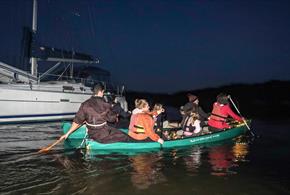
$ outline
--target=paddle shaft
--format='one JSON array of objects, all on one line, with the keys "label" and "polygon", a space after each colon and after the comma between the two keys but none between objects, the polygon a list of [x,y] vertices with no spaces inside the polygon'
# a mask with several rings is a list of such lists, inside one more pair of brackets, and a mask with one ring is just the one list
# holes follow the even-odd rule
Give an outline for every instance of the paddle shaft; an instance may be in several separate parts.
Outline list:
[{"label": "paddle shaft", "polygon": [[[163,129],[163,122],[164,122],[164,118],[163,118],[163,115],[161,115],[161,128],[160,128],[161,133],[160,133],[160,137],[161,139],[163,138],[163,130],[165,130]],[[160,149],[163,150],[163,145],[162,144],[160,144]],[[162,114],[162,113],[161,113]]]},{"label": "paddle shaft", "polygon": [[64,139],[59,138],[59,139],[50,145],[45,148],[42,149],[38,151],[41,153],[42,152],[49,152],[47,151],[51,150],[52,146],[53,147],[62,141]]},{"label": "paddle shaft", "polygon": [[[256,136],[255,135],[252,131],[244,118],[243,117],[243,121],[246,126],[250,132],[252,136]],[[234,107],[235,107],[236,111],[238,112],[240,116],[242,116],[239,110],[229,95],[229,99]]]},{"label": "paddle shaft", "polygon": [[62,141],[62,139],[58,139],[58,140],[49,146],[49,150],[50,149]]}]

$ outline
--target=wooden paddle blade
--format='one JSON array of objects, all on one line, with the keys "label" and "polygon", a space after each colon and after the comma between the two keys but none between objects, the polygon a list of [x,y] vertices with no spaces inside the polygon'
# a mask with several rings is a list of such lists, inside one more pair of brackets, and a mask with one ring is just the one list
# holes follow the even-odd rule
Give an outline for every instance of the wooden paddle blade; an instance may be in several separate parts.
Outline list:
[{"label": "wooden paddle blade", "polygon": [[52,147],[53,147],[63,140],[61,137],[60,139],[59,139],[55,142],[48,146],[39,150],[38,153],[46,153],[50,151]]},{"label": "wooden paddle blade", "polygon": [[51,148],[45,147],[47,148],[43,148],[38,151],[38,153],[48,153],[50,149]]}]

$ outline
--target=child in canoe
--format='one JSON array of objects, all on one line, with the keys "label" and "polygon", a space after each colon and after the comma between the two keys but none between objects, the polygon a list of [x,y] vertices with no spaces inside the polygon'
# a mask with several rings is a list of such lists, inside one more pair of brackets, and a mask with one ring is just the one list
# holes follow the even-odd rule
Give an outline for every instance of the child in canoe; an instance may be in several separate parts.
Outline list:
[{"label": "child in canoe", "polygon": [[164,141],[164,140],[157,135],[154,131],[154,127],[155,121],[153,117],[159,115],[162,111],[163,110],[158,110],[155,112],[150,112],[149,109],[150,108],[148,102],[144,99],[136,99],[135,102],[135,107],[136,107],[132,112],[129,128],[129,132],[128,134],[133,140],[146,141],[153,141],[158,142],[163,145]]}]

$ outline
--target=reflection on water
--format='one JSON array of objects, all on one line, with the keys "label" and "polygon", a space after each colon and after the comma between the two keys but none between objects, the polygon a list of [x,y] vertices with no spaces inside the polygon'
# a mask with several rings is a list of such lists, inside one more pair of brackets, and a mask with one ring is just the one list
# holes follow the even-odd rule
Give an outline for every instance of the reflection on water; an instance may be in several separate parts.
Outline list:
[{"label": "reflection on water", "polygon": [[162,166],[162,164],[160,161],[162,157],[157,153],[158,154],[148,154],[133,156],[129,158],[131,165],[134,168],[131,172],[131,181],[134,187],[138,188],[139,189],[146,189],[150,187],[151,185],[160,183],[166,181],[166,177],[164,175],[161,170]]},{"label": "reflection on water", "polygon": [[186,167],[189,175],[196,176],[198,172],[198,170],[201,165],[202,160],[201,162],[202,149],[198,146],[196,146],[191,149],[189,154],[183,157],[185,164]]},{"label": "reflection on water", "polygon": [[[66,151],[63,144],[59,144],[48,154],[37,154],[38,149],[51,143],[61,135],[60,129],[61,123],[50,123],[37,125],[17,126],[1,126],[0,131],[0,194],[88,194],[160,194],[164,193],[171,194],[180,194],[181,190],[185,194],[232,194],[236,191],[240,194],[251,194],[255,189],[263,194],[290,194],[288,187],[289,175],[280,170],[288,169],[286,161],[288,154],[286,148],[289,147],[289,142],[285,141],[285,133],[289,125],[282,126],[278,129],[275,123],[275,130],[284,133],[281,138],[275,133],[274,142],[272,133],[262,136],[267,138],[251,141],[245,136],[232,141],[207,145],[194,146],[187,148],[180,148],[133,153],[129,151],[87,153],[81,150],[75,151]],[[277,140],[282,140],[283,146],[277,149]],[[275,161],[273,157],[279,159],[279,163],[272,165]],[[264,125],[263,133],[268,125]],[[269,148],[266,153],[265,148]],[[250,187],[244,189],[246,185]],[[271,166],[268,165],[271,160]]]},{"label": "reflection on water", "polygon": [[52,155],[52,158],[62,166],[64,170],[71,170],[81,168],[85,167],[84,166],[83,154],[81,150],[78,150],[74,152],[69,152],[65,153],[65,155],[62,154],[58,154]]},{"label": "reflection on water", "polygon": [[[109,153],[108,151],[92,153],[94,152],[87,153],[81,150],[74,152],[70,151],[64,155],[59,154],[54,156],[54,159],[67,171],[71,171],[75,169],[82,169],[88,178],[100,176],[105,173],[124,170],[129,178],[125,181],[130,181],[133,188],[139,190],[146,190],[153,186],[166,184],[168,177],[164,169],[171,169],[173,174],[185,174],[184,176],[195,177],[201,175],[200,169],[204,170],[205,168],[210,167],[208,170],[209,175],[218,176],[227,176],[236,173],[230,168],[238,166],[238,162],[244,162],[248,152],[248,143],[238,140],[235,142],[228,142],[224,144],[219,144],[208,146],[194,146],[190,148],[183,148],[160,151],[160,150],[144,153],[145,152],[139,153],[130,153],[127,151],[115,153]],[[114,186],[114,178],[110,179],[106,178],[107,185]],[[86,192],[90,191],[91,185],[87,185]]]},{"label": "reflection on water", "polygon": [[231,151],[231,149],[225,146],[221,145],[222,146],[217,146],[210,149],[208,155],[209,163],[210,163],[212,167],[212,171],[211,174],[213,175],[220,176],[224,176],[231,173],[230,169],[234,164],[234,160],[233,162],[234,157]]},{"label": "reflection on water", "polygon": [[[230,175],[236,173],[230,168],[238,166],[238,162],[246,162],[246,158],[249,150],[249,145],[246,141],[242,142],[238,139],[234,142],[226,142],[223,144],[218,143],[209,147],[195,146],[188,150],[182,153],[185,166],[187,170],[187,174],[193,176],[197,176],[199,173],[199,169],[204,163],[208,162],[211,168],[211,175],[216,176],[225,176]],[[171,153],[174,163],[174,159],[178,158],[177,151],[173,150]]]},{"label": "reflection on water", "polygon": [[249,151],[249,144],[246,142],[235,142],[233,148],[232,146],[232,150],[234,157],[234,161],[237,162],[244,162],[246,161],[246,157]]},{"label": "reflection on water", "polygon": [[248,144],[247,142],[243,142],[242,143],[240,139],[238,139],[231,145],[222,145],[211,147],[208,152],[208,160],[212,167],[212,171],[211,174],[217,176],[224,176],[232,174],[236,174],[237,173],[230,168],[238,166],[237,162],[242,162],[246,160],[246,157],[248,153]]}]

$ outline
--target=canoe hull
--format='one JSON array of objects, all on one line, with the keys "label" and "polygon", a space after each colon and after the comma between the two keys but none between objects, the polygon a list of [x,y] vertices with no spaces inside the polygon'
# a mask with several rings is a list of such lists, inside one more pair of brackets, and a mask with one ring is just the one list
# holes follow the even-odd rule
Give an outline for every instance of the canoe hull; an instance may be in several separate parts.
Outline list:
[{"label": "canoe hull", "polygon": [[[65,148],[69,149],[80,148],[86,148],[90,150],[145,150],[165,148],[169,148],[182,147],[194,145],[205,144],[226,140],[235,138],[245,133],[247,129],[245,125],[240,125],[231,129],[223,131],[207,134],[201,136],[191,137],[181,139],[165,141],[162,146],[156,142],[139,142],[129,143],[121,142],[106,144],[102,144],[95,141],[89,139],[85,139],[86,135],[86,127],[84,126],[80,127],[80,128],[70,135],[65,144]],[[69,123],[63,123],[63,130],[65,134],[69,129],[71,124]],[[124,129],[120,129],[125,132],[129,130]]]}]

